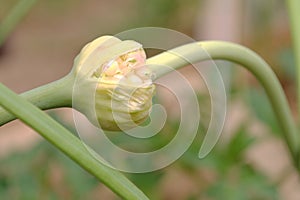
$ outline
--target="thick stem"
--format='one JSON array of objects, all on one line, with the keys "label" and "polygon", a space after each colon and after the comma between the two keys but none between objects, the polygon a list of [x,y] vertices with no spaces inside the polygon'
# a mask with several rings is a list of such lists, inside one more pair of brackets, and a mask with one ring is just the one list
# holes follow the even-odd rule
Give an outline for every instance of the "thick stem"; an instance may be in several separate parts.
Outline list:
[{"label": "thick stem", "polygon": [[[299,139],[298,132],[291,113],[286,97],[280,84],[276,76],[267,63],[259,56],[248,48],[233,43],[218,41],[206,41],[196,43],[188,44],[163,53],[148,59],[146,64],[149,64],[157,78],[171,71],[170,67],[175,69],[191,64],[187,61],[194,63],[206,60],[215,59],[219,59],[231,61],[241,65],[250,71],[260,82],[263,86],[270,100],[277,118],[282,128],[282,135],[285,140],[297,168],[299,167]],[[163,65],[170,66],[165,68],[161,66]]]},{"label": "thick stem", "polygon": [[300,74],[300,22],[299,24],[300,15],[299,11],[300,7],[300,1],[298,0],[287,0],[288,9],[290,22],[291,36],[292,34],[294,53],[295,61],[297,73],[296,72],[297,86],[297,91],[298,109],[298,121],[300,121]]},{"label": "thick stem", "polygon": [[[211,59],[221,59],[231,61],[239,64],[248,69],[261,83],[265,89],[273,107],[275,113],[283,130],[282,134],[297,166],[299,161],[299,138],[297,129],[292,116],[283,90],[276,76],[267,63],[255,53],[247,48],[233,43],[218,41],[205,41],[207,42],[202,42],[185,45],[163,53],[148,59],[147,61],[157,78],[175,69],[188,65],[191,62],[198,62]],[[20,95],[42,109],[46,109],[65,106],[71,106],[71,84],[73,83],[72,74],[70,74],[62,79]],[[11,114],[0,108],[0,125],[12,120],[15,118]],[[166,65],[171,67],[162,67],[160,65]],[[199,51],[199,46],[202,49]]]},{"label": "thick stem", "polygon": [[0,82],[0,105],[15,115],[25,123],[39,133],[46,139],[85,169],[96,177],[111,189],[123,199],[132,200],[147,200],[148,198],[132,183],[123,175],[119,172],[94,159],[92,150],[85,146],[85,144],[52,118],[48,115],[30,103],[11,91],[2,84]]},{"label": "thick stem", "polygon": [[[29,101],[41,109],[44,110],[61,107],[71,107],[72,105],[72,86],[74,81],[73,74],[72,75],[71,73],[61,79],[39,87],[24,93],[20,95],[20,96]],[[17,118],[12,114],[6,111],[4,108],[0,107],[0,126],[6,123],[15,119]]]}]

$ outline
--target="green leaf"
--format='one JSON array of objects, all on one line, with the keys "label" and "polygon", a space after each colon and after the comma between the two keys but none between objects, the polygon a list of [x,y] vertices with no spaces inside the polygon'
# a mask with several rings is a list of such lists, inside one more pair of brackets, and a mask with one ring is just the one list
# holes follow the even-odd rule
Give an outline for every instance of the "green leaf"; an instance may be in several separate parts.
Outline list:
[{"label": "green leaf", "polygon": [[148,199],[140,190],[123,175],[119,172],[107,166],[94,158],[91,153],[91,149],[88,150],[86,146],[76,137],[60,124],[58,123],[48,115],[10,90],[2,84],[0,84],[0,105],[16,116],[22,121],[31,127],[47,140],[63,152],[78,164],[96,177],[116,193],[125,199]]}]

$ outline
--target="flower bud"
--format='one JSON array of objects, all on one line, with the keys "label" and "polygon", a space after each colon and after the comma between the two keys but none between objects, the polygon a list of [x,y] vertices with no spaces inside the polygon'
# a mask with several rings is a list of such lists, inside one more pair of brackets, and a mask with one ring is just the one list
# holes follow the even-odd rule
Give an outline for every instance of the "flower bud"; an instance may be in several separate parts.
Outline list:
[{"label": "flower bud", "polygon": [[154,93],[155,87],[151,79],[151,72],[146,65],[146,56],[144,51],[139,43],[132,41],[123,41],[111,36],[103,36],[93,41],[85,46],[75,60],[73,70],[77,77],[73,93],[73,106],[81,112],[85,114],[88,119],[95,125],[99,125],[102,129],[111,131],[122,130],[126,130],[137,126],[147,119],[152,106],[152,97]]}]

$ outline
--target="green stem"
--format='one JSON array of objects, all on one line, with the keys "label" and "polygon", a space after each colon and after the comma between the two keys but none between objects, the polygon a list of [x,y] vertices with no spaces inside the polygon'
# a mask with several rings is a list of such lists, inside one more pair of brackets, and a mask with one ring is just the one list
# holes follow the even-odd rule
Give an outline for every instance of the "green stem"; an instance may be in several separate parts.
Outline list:
[{"label": "green stem", "polygon": [[144,200],[149,199],[140,190],[123,175],[119,172],[101,163],[93,157],[91,153],[83,143],[76,137],[48,115],[40,110],[36,107],[13,92],[0,83],[0,105],[16,116],[29,126],[42,135],[42,136],[72,159],[81,166],[100,180],[117,194],[124,199],[133,200]]},{"label": "green stem", "polygon": [[1,22],[0,27],[0,46],[2,45],[8,36],[14,29],[16,26],[30,10],[32,7],[37,1],[38,0],[20,0],[17,5],[16,5],[5,19]]},{"label": "green stem", "polygon": [[[276,76],[267,63],[259,56],[248,48],[233,43],[218,41],[207,41],[189,44],[188,44],[163,53],[148,59],[146,64],[149,64],[157,78],[162,76],[167,73],[173,70],[169,68],[163,68],[162,65],[170,66],[175,69],[188,65],[190,62],[194,63],[206,60],[215,59],[219,59],[231,61],[241,65],[249,70],[260,82],[263,86],[270,100],[278,120],[282,128],[282,135],[285,140],[293,160],[295,163],[297,168],[299,168],[299,138],[297,129],[295,124],[284,92]],[[202,49],[199,52],[199,47]]]},{"label": "green stem", "polygon": [[[300,14],[299,12],[300,8],[300,1],[298,0],[289,0],[287,1],[289,16],[291,33],[293,41],[294,54],[296,67],[297,71],[296,80],[297,78],[297,91],[298,109],[298,115],[300,115],[300,22],[299,24]],[[300,116],[298,116],[298,120],[300,121]]]},{"label": "green stem", "polygon": [[[173,69],[161,67],[161,65],[166,65],[176,69],[188,65],[190,61],[193,63],[211,59],[221,59],[231,61],[239,64],[243,66],[253,73],[255,77],[259,80],[265,89],[273,107],[274,111],[283,130],[282,134],[290,151],[297,167],[299,164],[299,138],[297,129],[290,111],[289,106],[282,88],[276,76],[267,63],[254,52],[242,46],[228,42],[216,41],[208,41],[204,42],[194,43],[182,46],[148,59],[147,61],[157,78],[169,73]],[[25,93],[20,95],[42,109],[45,109],[64,106],[70,106],[71,91],[63,92],[67,89],[61,89],[70,87],[66,80],[71,80],[71,78],[64,78],[64,79]],[[8,117],[7,112],[0,110],[0,125],[6,123],[8,119],[13,120],[12,116]],[[199,47],[203,50],[199,52]]]},{"label": "green stem", "polygon": [[[21,96],[25,99],[31,102],[38,107],[43,110],[52,109],[50,108],[67,107],[71,107],[72,105],[72,88],[74,79],[72,74],[71,73],[59,80],[50,83],[39,87],[24,93],[19,96]],[[0,107],[0,126],[6,123],[15,119],[16,117],[12,114],[8,112],[4,109]]]}]

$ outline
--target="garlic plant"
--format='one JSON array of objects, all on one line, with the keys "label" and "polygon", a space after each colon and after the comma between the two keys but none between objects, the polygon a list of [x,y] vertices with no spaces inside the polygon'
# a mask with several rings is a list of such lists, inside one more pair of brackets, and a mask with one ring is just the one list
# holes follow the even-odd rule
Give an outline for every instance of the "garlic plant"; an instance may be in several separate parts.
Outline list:
[{"label": "garlic plant", "polygon": [[[88,119],[96,126],[106,130],[114,131],[119,130],[126,130],[135,127],[147,119],[152,105],[152,97],[154,94],[155,88],[151,78],[152,72],[146,64],[146,55],[141,44],[134,41],[122,41],[112,36],[102,36],[87,44],[81,51],[79,55],[75,58],[74,65],[71,72],[61,80],[54,82],[25,94],[25,98],[37,103],[40,108],[45,109],[56,107],[71,106],[76,109],[85,114]],[[2,115],[0,121],[2,124],[15,118],[7,113]],[[46,104],[39,103],[41,99],[35,97],[43,97]],[[0,108],[0,114],[6,111]]]},{"label": "garlic plant", "polygon": [[[123,41],[111,36],[103,36],[85,46],[80,54],[76,57],[72,71],[63,78],[20,95],[14,94],[1,83],[0,84],[0,126],[18,117],[27,124],[37,131],[49,141],[64,152],[79,164],[100,179],[109,187],[125,199],[146,199],[148,198],[123,176],[101,163],[97,164],[91,155],[83,148],[83,144],[74,136],[48,116],[36,108],[45,109],[67,106],[72,107],[85,114],[88,119],[95,125],[107,130],[125,130],[135,127],[146,119],[151,109],[151,102],[155,88],[152,82],[152,74],[157,78],[186,65],[206,60],[217,59],[227,60],[239,64],[249,70],[260,82],[266,91],[282,130],[282,134],[295,166],[299,171],[300,165],[299,153],[300,149],[299,131],[294,121],[284,92],[276,76],[268,64],[254,52],[247,48],[233,43],[218,41],[207,41],[188,44],[167,51],[146,60],[145,54],[140,44],[133,41]],[[200,46],[204,51],[196,51]],[[183,55],[185,59],[176,55]],[[169,66],[164,69],[160,66]]]}]

